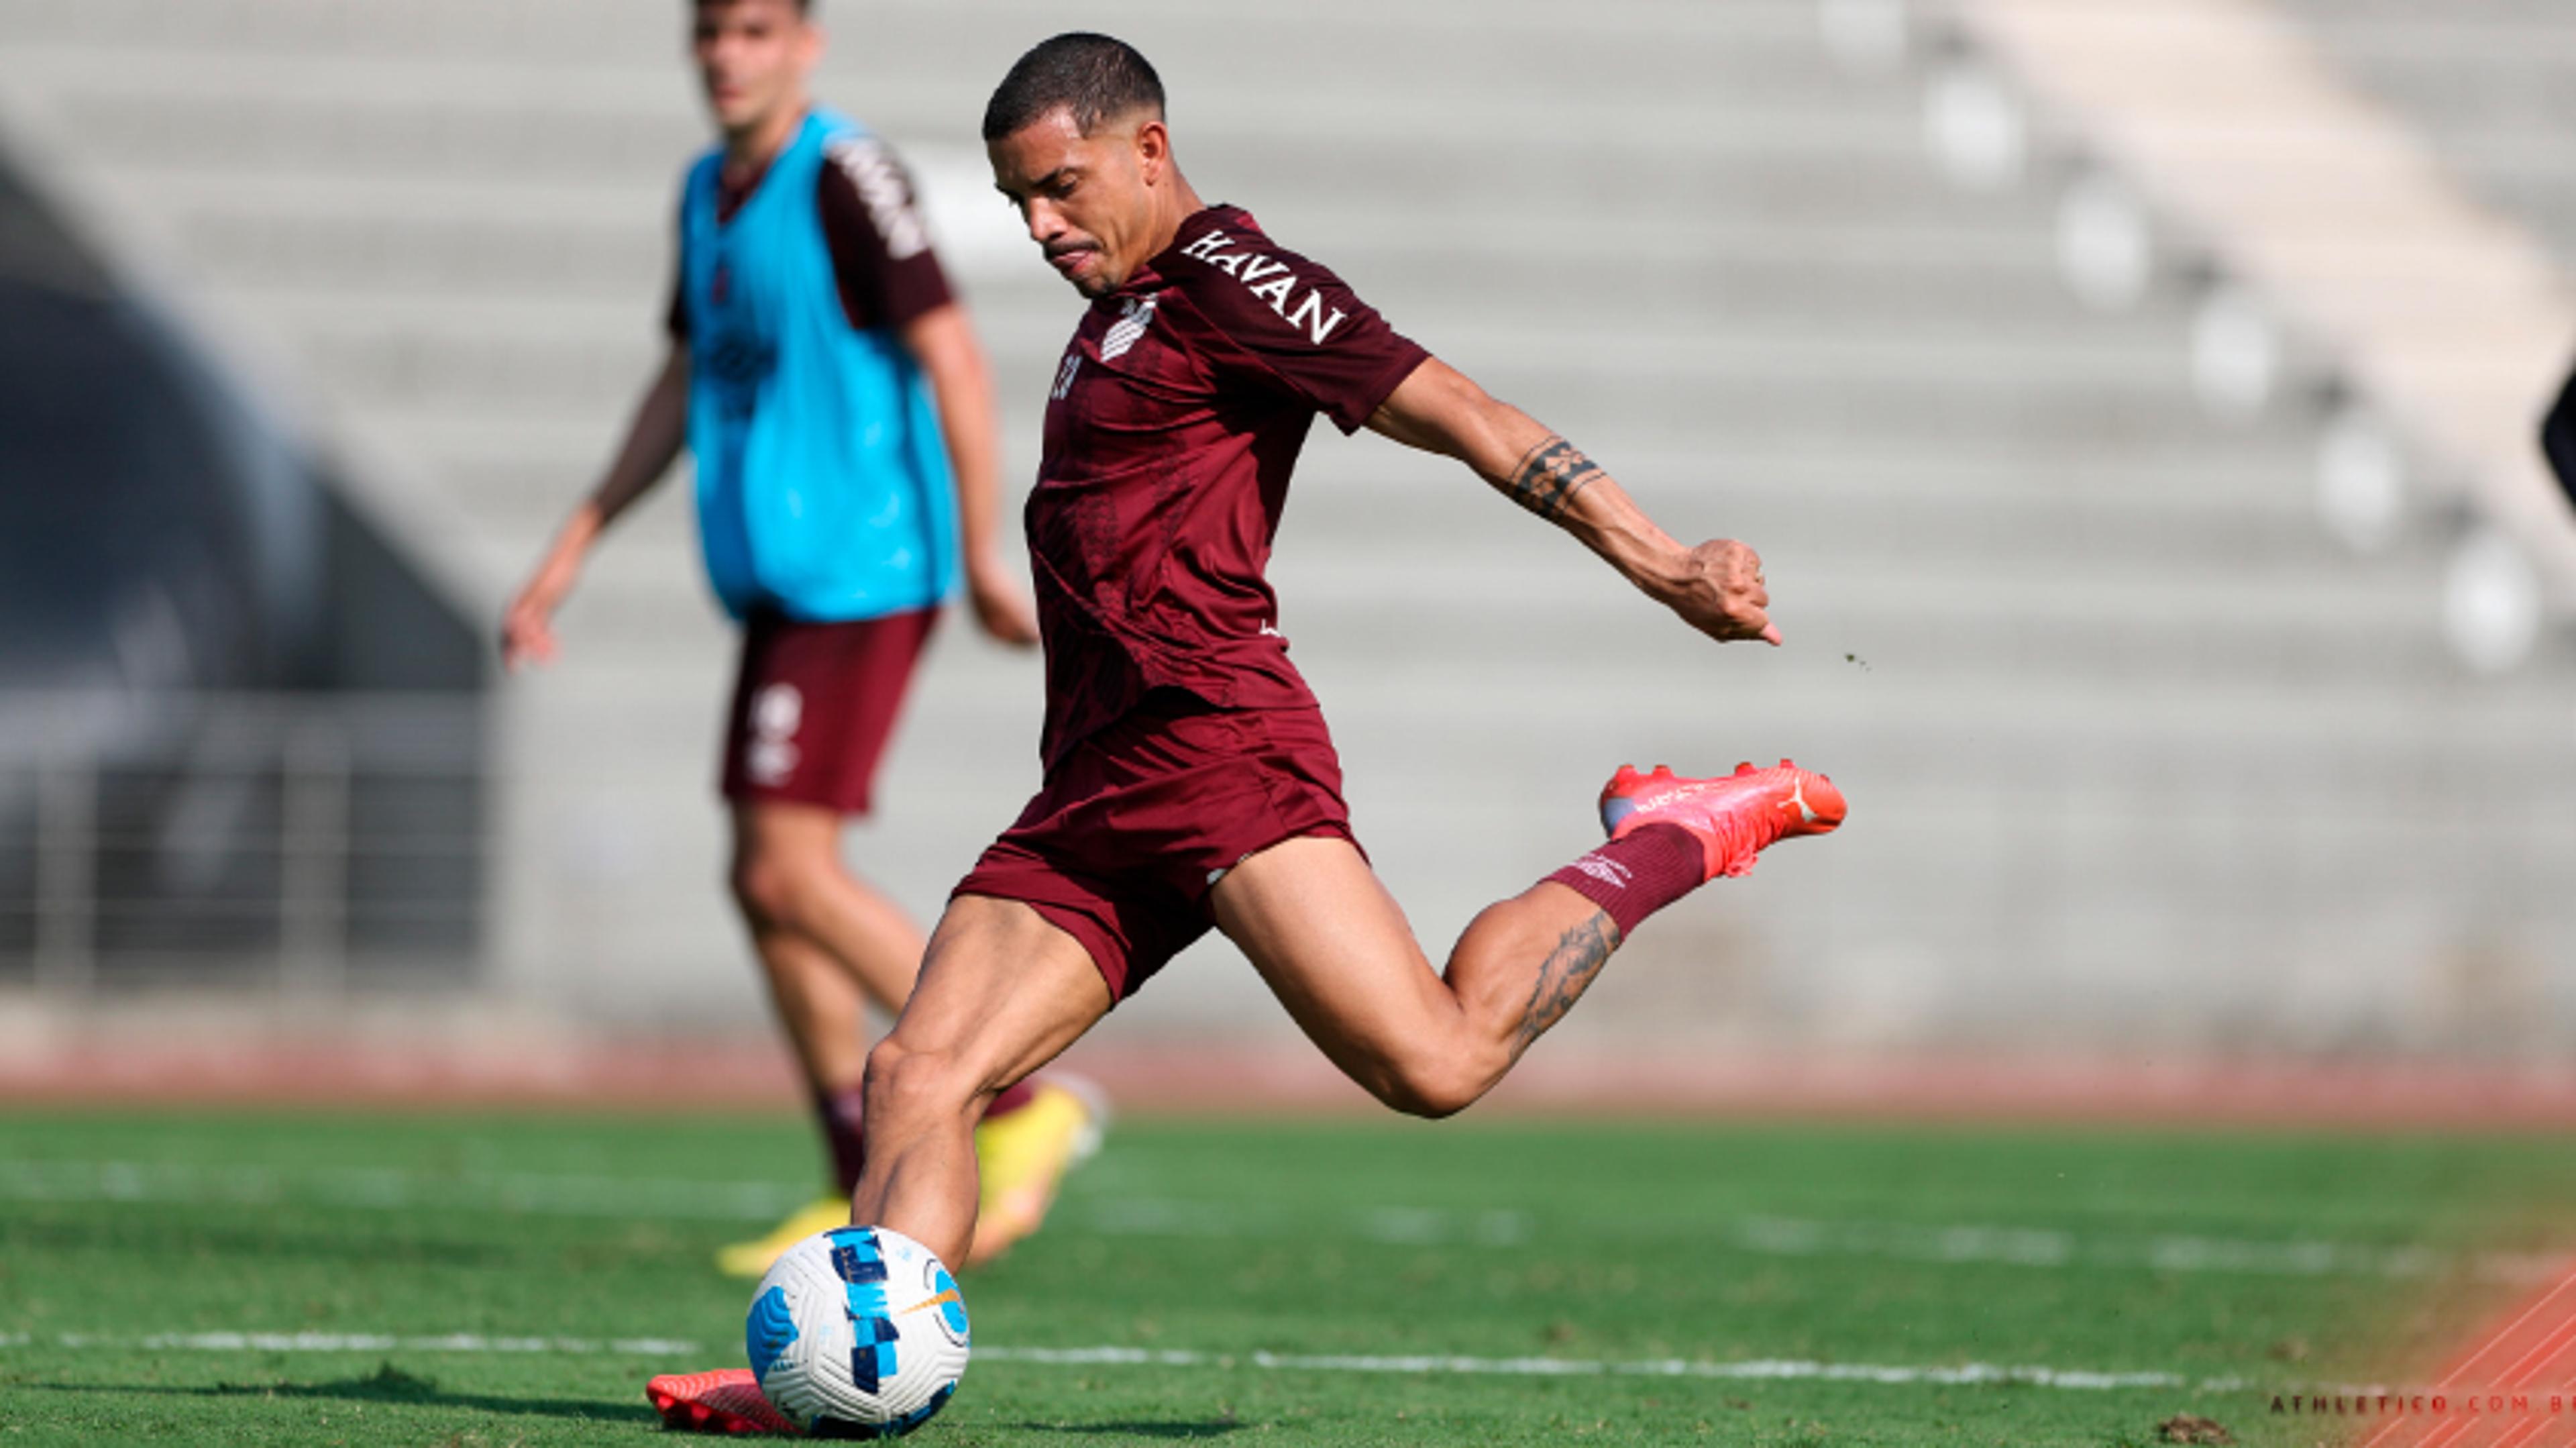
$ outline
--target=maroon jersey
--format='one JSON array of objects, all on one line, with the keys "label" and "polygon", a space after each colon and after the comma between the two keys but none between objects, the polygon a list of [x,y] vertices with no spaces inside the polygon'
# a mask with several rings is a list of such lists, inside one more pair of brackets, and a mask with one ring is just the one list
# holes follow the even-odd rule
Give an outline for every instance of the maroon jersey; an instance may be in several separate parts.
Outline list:
[{"label": "maroon jersey", "polygon": [[1171,246],[1089,310],[1058,368],[1045,418],[1043,463],[1025,513],[1047,660],[1047,711],[1040,753],[1051,768],[1071,745],[1122,717],[1152,688],[1179,688],[1223,709],[1309,708],[1314,699],[1287,657],[1274,594],[1264,575],[1294,465],[1317,412],[1355,433],[1429,353],[1397,333],[1326,268],[1274,245],[1246,211],[1217,205],[1188,218]]}]

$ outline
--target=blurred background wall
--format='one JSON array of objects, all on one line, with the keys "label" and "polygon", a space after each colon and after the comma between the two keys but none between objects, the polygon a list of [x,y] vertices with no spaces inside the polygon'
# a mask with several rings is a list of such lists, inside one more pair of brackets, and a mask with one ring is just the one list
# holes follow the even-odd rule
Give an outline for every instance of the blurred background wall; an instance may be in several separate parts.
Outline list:
[{"label": "blurred background wall", "polygon": [[[2562,516],[2519,508],[2515,465],[2441,445],[2459,398],[2417,398],[2248,267],[2227,219],[2171,209],[2073,81],[1998,40],[1996,8],[1882,0],[1322,0],[1300,5],[824,0],[834,43],[820,92],[899,144],[999,367],[1011,480],[1032,473],[1045,379],[1080,310],[991,192],[974,129],[988,87],[1034,39],[1078,22],[1136,42],[1164,71],[1181,158],[1203,194],[1244,204],[1446,358],[1584,444],[1678,534],[1744,537],[1765,552],[1789,649],[1711,648],[1454,467],[1318,430],[1278,547],[1282,626],[1338,728],[1360,835],[1436,954],[1484,901],[1524,886],[1591,838],[1590,799],[1617,762],[1711,770],[1792,753],[1846,785],[1854,822],[1658,919],[1552,1048],[1715,1058],[1742,1046],[2559,1059],[2576,1038],[2576,673]],[[683,477],[613,538],[566,615],[561,665],[504,683],[483,660],[501,603],[602,461],[660,346],[678,171],[707,137],[682,55],[684,7],[601,0],[0,0],[0,999],[21,1019],[210,1003],[239,1011],[457,1013],[565,1034],[760,1029],[765,1011],[724,896],[714,746],[732,649],[699,575]],[[2543,258],[2549,288],[2576,262],[2576,17],[2554,0],[2303,0],[2232,7],[2289,29],[2331,93],[2430,158],[2448,204]],[[947,628],[850,859],[925,917],[1036,783],[1037,668]],[[1199,948],[1111,1023],[1112,1042],[1280,1042],[1292,1028],[1222,943]],[[2486,368],[2474,386],[2492,416],[2553,390],[2553,367]]]}]

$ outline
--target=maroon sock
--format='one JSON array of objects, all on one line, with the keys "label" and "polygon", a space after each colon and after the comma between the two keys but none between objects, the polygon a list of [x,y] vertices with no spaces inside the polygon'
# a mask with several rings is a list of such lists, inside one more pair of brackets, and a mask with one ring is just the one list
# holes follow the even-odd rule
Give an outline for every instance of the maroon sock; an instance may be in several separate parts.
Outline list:
[{"label": "maroon sock", "polygon": [[[861,1090],[853,1089],[841,1092],[816,1094],[815,1104],[831,1160],[834,1178],[843,1197],[853,1193],[863,1167],[863,1100]],[[988,1106],[984,1119],[989,1121],[1026,1107],[1034,1098],[1034,1088],[1025,1081],[1005,1090]]]},{"label": "maroon sock", "polygon": [[1699,840],[1683,827],[1669,824],[1649,824],[1598,848],[1545,878],[1576,891],[1610,915],[1624,942],[1645,918],[1691,892],[1706,880],[1705,854]]},{"label": "maroon sock", "polygon": [[845,1198],[852,1195],[860,1177],[863,1163],[862,1140],[863,1109],[861,1090],[854,1088],[845,1091],[817,1093],[815,1103],[840,1195]]},{"label": "maroon sock", "polygon": [[983,1120],[990,1121],[1006,1116],[1027,1106],[1035,1099],[1035,1089],[1031,1082],[1025,1080],[1001,1092],[987,1108]]}]

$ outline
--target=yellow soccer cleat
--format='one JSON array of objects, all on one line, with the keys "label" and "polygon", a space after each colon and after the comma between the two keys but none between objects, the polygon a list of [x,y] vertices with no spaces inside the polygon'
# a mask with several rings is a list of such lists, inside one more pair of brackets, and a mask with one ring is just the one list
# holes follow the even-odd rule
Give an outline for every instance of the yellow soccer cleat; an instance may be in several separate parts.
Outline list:
[{"label": "yellow soccer cleat", "polygon": [[1021,1109],[978,1126],[975,1136],[981,1179],[978,1221],[966,1266],[982,1265],[997,1258],[1041,1226],[1068,1170],[1098,1150],[1108,1115],[1105,1103],[1089,1084],[1054,1075],[1035,1082],[1034,1097]]},{"label": "yellow soccer cleat", "polygon": [[850,1202],[846,1199],[826,1197],[797,1209],[768,1234],[756,1239],[728,1245],[718,1250],[716,1260],[720,1270],[728,1276],[756,1279],[762,1277],[781,1254],[804,1239],[823,1232],[850,1225]]}]

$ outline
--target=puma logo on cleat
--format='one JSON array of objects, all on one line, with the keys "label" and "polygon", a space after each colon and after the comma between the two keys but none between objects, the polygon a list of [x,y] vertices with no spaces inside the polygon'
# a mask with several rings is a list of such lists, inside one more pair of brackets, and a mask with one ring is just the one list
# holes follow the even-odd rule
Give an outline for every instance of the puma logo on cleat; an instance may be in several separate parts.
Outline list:
[{"label": "puma logo on cleat", "polygon": [[1788,802],[1795,805],[1801,816],[1801,823],[1814,824],[1819,818],[1818,814],[1805,802],[1803,779],[1794,779],[1792,796]]}]

